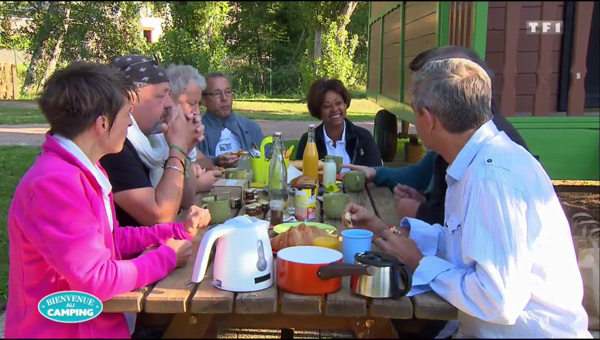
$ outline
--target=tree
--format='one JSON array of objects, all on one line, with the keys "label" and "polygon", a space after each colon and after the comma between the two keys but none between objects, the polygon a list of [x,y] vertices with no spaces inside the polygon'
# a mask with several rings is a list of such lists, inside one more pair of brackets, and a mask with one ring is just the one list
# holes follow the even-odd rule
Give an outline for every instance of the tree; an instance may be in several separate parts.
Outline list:
[{"label": "tree", "polygon": [[[58,67],[77,60],[100,62],[107,63],[118,56],[130,53],[146,53],[147,45],[143,39],[139,25],[140,11],[140,2],[121,2],[45,1],[4,2],[0,10],[4,16],[2,22],[3,32],[7,32],[7,27],[11,28],[10,35],[20,38],[21,43],[32,56],[23,85],[22,92],[28,94],[37,91],[39,87]],[[27,20],[28,24],[16,29],[12,28],[14,21],[20,18]]]},{"label": "tree", "polygon": [[[196,2],[169,2],[167,7],[163,2],[154,2],[155,6],[161,11],[169,11],[170,17],[165,26],[165,32],[155,49],[163,55],[168,62],[182,63],[186,61],[196,61],[191,65],[196,67],[202,72],[207,71],[204,65],[213,70],[222,69],[222,62],[227,52],[223,31],[229,18],[230,4],[226,1]],[[194,53],[208,59],[208,63],[198,62],[196,57],[184,57]],[[174,40],[175,37],[183,40]]]}]

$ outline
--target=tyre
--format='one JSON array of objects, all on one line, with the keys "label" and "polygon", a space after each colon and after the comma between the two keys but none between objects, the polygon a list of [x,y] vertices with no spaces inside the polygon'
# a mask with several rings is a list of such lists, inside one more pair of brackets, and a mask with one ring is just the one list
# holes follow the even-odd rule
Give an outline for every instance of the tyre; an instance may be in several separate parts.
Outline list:
[{"label": "tyre", "polygon": [[374,125],[374,138],[382,158],[384,162],[391,162],[395,158],[397,147],[397,116],[386,110],[380,110],[376,115]]}]

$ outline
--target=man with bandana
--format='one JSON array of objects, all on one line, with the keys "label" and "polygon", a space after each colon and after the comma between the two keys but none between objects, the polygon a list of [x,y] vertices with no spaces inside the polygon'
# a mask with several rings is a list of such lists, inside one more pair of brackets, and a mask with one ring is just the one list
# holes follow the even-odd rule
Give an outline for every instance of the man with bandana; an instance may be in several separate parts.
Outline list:
[{"label": "man with bandana", "polygon": [[116,215],[120,225],[152,225],[174,221],[181,207],[192,204],[195,195],[196,179],[191,163],[195,160],[195,144],[203,140],[204,127],[197,116],[183,112],[174,104],[170,94],[169,81],[166,70],[151,58],[133,54],[115,59],[110,65],[125,72],[127,78],[132,79],[137,88],[137,99],[133,102],[131,116],[133,124],[129,126],[123,150],[116,154],[105,155],[100,161],[107,173],[113,188]]}]

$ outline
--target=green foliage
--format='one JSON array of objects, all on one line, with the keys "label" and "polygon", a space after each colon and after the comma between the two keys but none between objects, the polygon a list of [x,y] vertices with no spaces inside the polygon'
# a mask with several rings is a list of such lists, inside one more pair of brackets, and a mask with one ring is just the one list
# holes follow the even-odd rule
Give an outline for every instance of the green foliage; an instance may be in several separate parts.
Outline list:
[{"label": "green foliage", "polygon": [[147,54],[148,48],[147,44],[140,33],[140,2],[90,2],[72,2],[71,7],[71,18],[68,33],[65,37],[64,47],[61,56],[61,64],[67,64],[75,60],[83,60],[103,63],[107,63],[120,56],[131,53]]},{"label": "green foliage", "polygon": [[173,29],[165,32],[161,37],[158,42],[151,47],[152,51],[159,53],[166,65],[172,64],[173,63],[190,65],[196,67],[201,73],[205,74],[209,68],[209,59],[206,51],[202,50],[196,38],[192,36],[189,32],[183,29]]},{"label": "green foliage", "polygon": [[354,62],[353,58],[358,44],[358,35],[349,38],[346,30],[338,30],[338,24],[334,21],[329,24],[322,37],[322,43],[323,57],[315,59],[313,63],[306,57],[301,64],[301,74],[303,87],[306,92],[312,83],[319,78],[336,78],[343,82],[346,87],[352,88],[356,85],[359,68],[355,68]]},{"label": "green foliage", "polygon": [[[346,28],[337,32],[331,29],[331,23],[340,23],[339,15],[348,2],[344,1],[291,2],[277,1],[218,1],[208,2],[138,1],[128,2],[6,1],[0,3],[0,45],[17,48],[37,57],[29,67],[32,75],[28,89],[34,90],[49,73],[76,60],[82,60],[106,63],[118,56],[130,53],[157,54],[168,64],[174,63],[194,65],[203,74],[212,71],[223,71],[232,78],[237,93],[248,97],[265,96],[305,96],[308,83],[320,76],[340,77],[350,89],[363,86],[366,80],[368,2],[359,2]],[[149,46],[141,34],[140,8],[147,5],[153,16],[164,17],[163,34],[159,41]],[[314,42],[316,30],[327,32],[322,37],[323,58],[313,63]],[[14,25],[15,18],[27,18],[27,25]],[[61,40],[60,52],[55,48]],[[345,34],[350,38],[342,38]]]},{"label": "green foliage", "polygon": [[7,220],[9,208],[17,185],[25,173],[33,163],[36,157],[41,151],[39,147],[14,146],[0,146],[0,171],[3,175],[3,179],[0,183],[0,283],[0,311],[4,310],[7,301],[8,287],[8,277],[9,261],[8,257],[9,247],[9,242],[7,226]]},{"label": "green foliage", "polygon": [[[169,2],[171,20],[166,22],[164,35],[153,49],[161,54],[167,63],[187,63],[198,68],[200,72],[218,70],[222,69],[223,60],[227,54],[227,46],[222,32],[228,18],[230,9],[229,2],[223,1],[199,2],[178,2]],[[157,8],[163,8],[155,2]]]}]

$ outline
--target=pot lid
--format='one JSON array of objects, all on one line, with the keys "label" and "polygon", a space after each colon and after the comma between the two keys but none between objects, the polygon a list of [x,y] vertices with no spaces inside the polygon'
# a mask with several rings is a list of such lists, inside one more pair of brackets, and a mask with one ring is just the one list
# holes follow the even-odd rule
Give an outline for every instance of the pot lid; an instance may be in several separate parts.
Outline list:
[{"label": "pot lid", "polygon": [[383,252],[368,251],[368,252],[359,253],[355,255],[355,259],[358,263],[368,265],[379,267],[387,267],[395,265],[401,263],[398,259],[391,255]]}]

